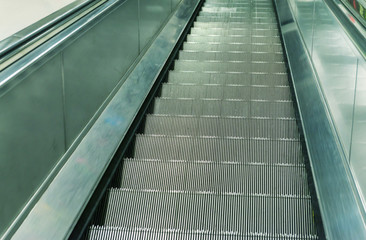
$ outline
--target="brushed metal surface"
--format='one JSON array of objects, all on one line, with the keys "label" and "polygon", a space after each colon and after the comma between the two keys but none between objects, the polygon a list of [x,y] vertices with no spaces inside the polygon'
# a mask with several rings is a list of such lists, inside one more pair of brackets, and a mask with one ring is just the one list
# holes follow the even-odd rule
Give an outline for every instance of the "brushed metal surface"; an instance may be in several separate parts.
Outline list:
[{"label": "brushed metal surface", "polygon": [[171,0],[139,0],[139,5],[140,5],[139,9],[140,25],[139,29],[140,39],[140,49],[142,50],[152,39],[160,28],[163,23],[171,13],[171,4],[172,4]]},{"label": "brushed metal surface", "polygon": [[20,76],[21,82],[10,91],[0,97],[0,171],[0,190],[4,193],[0,199],[0,237],[19,213],[26,203],[40,186],[42,182],[63,154],[66,148],[64,141],[65,138],[63,129],[64,125],[62,107],[63,103],[62,88],[62,80],[60,75],[53,74],[61,71],[61,56],[57,55],[42,66],[35,67],[35,72],[30,76]]},{"label": "brushed metal surface", "polygon": [[63,51],[64,73],[63,72],[64,80],[66,132],[66,139],[67,147],[70,147],[72,143],[97,111],[113,89],[121,79],[138,55],[138,20],[137,16],[138,8],[137,1],[133,1],[129,0],[101,21],[91,29],[85,33]]},{"label": "brushed metal surface", "polygon": [[28,215],[13,237],[13,239],[64,239],[69,235],[77,219],[80,215],[103,173],[121,141],[139,108],[149,91],[157,75],[161,69],[194,10],[198,3],[192,0],[187,0],[182,3],[180,8],[169,21],[168,25],[164,28],[160,36],[155,40],[152,48],[147,51],[146,56],[140,63],[113,98],[110,103],[103,112],[76,149],[45,192]]},{"label": "brushed metal surface", "polygon": [[334,128],[322,93],[317,81],[317,77],[305,46],[306,42],[302,40],[301,34],[294,19],[288,2],[282,1],[275,1],[287,56],[299,107],[309,155],[320,206],[326,237],[330,239],[362,239],[366,238],[366,230],[362,212],[364,211],[358,200],[358,195],[354,188],[352,177]]}]

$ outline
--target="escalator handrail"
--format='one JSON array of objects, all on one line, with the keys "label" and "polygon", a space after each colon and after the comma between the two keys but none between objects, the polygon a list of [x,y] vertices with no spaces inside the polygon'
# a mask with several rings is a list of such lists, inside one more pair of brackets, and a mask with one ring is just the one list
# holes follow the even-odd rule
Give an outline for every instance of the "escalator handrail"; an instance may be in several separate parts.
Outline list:
[{"label": "escalator handrail", "polygon": [[[103,0],[77,0],[57,11],[40,20],[33,24],[5,39],[0,41],[0,64],[3,63],[15,55],[19,54],[23,50],[28,46],[39,40],[45,34],[51,30],[58,27],[82,11],[92,7],[96,4]],[[10,63],[0,67],[0,72],[14,61],[10,62]]]},{"label": "escalator handrail", "polygon": [[361,55],[366,59],[366,21],[362,21],[357,15],[355,11],[350,11],[352,10],[344,0],[324,0],[324,1],[335,15],[350,37],[350,38],[358,49]]}]

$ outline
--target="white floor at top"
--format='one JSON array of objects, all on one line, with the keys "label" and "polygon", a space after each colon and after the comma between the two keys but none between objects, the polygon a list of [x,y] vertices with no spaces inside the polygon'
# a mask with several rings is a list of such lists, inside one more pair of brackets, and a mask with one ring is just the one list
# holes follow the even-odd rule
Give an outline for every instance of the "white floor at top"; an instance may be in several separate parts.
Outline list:
[{"label": "white floor at top", "polygon": [[0,41],[8,37],[32,24],[56,11],[76,0],[0,0]]}]

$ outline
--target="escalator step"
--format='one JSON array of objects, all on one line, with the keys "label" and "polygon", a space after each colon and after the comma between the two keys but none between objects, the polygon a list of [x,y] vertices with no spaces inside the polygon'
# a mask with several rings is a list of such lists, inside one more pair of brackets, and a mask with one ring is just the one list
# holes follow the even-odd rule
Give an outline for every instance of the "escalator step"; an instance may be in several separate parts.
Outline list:
[{"label": "escalator step", "polygon": [[303,164],[303,159],[302,155],[301,144],[299,140],[289,139],[253,139],[213,137],[171,136],[166,136],[146,135],[136,135],[136,142],[134,150],[134,154],[135,158],[142,159],[180,160],[191,161],[229,162],[240,163],[256,163],[279,164]]},{"label": "escalator step", "polygon": [[183,49],[186,50],[207,51],[232,51],[253,52],[261,52],[278,53],[282,53],[282,46],[279,44],[274,44],[270,45],[264,44],[260,44],[228,43],[210,43],[190,42],[185,42],[183,45]]},{"label": "escalator step", "polygon": [[249,117],[283,118],[295,118],[292,101],[249,101],[227,100],[199,99],[186,99],[164,98],[156,98],[153,111],[154,114],[173,115],[215,116]]},{"label": "escalator step", "polygon": [[228,10],[218,13],[213,11],[207,6],[205,6],[206,10],[200,12],[198,16],[207,17],[212,17],[231,18],[254,18],[252,17],[259,18],[271,18],[275,19],[276,17],[275,13],[269,12],[254,12],[249,8],[243,11],[237,11],[237,8],[225,8]]},{"label": "escalator step", "polygon": [[188,35],[187,37],[187,41],[189,42],[193,42],[214,43],[244,43],[248,44],[252,43],[265,44],[281,44],[280,38],[278,37],[259,37],[247,35],[245,36],[237,36],[233,37],[223,36],[212,36],[192,35]]},{"label": "escalator step", "polygon": [[305,167],[300,165],[280,165],[229,163],[181,161],[171,160],[166,161],[146,159],[125,159],[123,169],[121,184],[121,188],[126,189],[142,190],[161,191],[174,191],[190,193],[209,192],[215,194],[259,195],[284,196],[294,196],[309,197],[309,189],[303,183],[306,179]]},{"label": "escalator step", "polygon": [[290,88],[287,86],[277,86],[273,87],[261,86],[254,86],[232,85],[219,85],[207,84],[203,85],[189,84],[172,84],[168,83],[163,85],[161,93],[161,97],[180,98],[200,98],[223,99],[253,100],[270,100],[268,101],[278,100],[287,101],[292,99]]},{"label": "escalator step", "polygon": [[[299,239],[312,238],[316,233],[311,220],[312,213],[310,197],[281,197],[265,196],[225,194],[219,195],[208,193],[189,194],[178,192],[141,191],[126,189],[110,189],[109,194],[109,200],[106,215],[106,226],[117,227],[132,231],[147,230],[164,232],[193,233],[205,232],[213,235],[227,233],[248,236],[263,236],[270,237],[293,236]],[[292,224],[284,224],[285,221]]]},{"label": "escalator step", "polygon": [[171,83],[183,83],[206,84],[221,84],[226,85],[235,84],[248,86],[252,85],[275,86],[288,86],[288,78],[287,74],[283,74],[253,73],[209,73],[187,72],[169,71],[168,82]]},{"label": "escalator step", "polygon": [[257,12],[261,13],[265,13],[274,14],[270,4],[264,5],[238,5],[234,7],[230,7],[230,5],[228,4],[212,4],[206,3],[202,8],[201,12],[211,12],[215,13],[232,12],[232,11],[239,12],[244,12],[251,13],[249,12],[255,13]]},{"label": "escalator step", "polygon": [[183,71],[206,72],[255,72],[278,73],[283,73],[287,72],[286,65],[283,63],[276,63],[254,62],[220,62],[206,61],[184,60],[175,60],[174,70],[179,71]]},{"label": "escalator step", "polygon": [[246,54],[235,52],[217,52],[211,51],[213,52],[191,51],[179,51],[179,60],[186,60],[209,61],[228,61],[259,62],[283,62],[284,58],[282,54],[278,53],[256,53]]},{"label": "escalator step", "polygon": [[274,23],[254,23],[226,22],[195,22],[193,27],[204,28],[224,28],[229,29],[231,28],[240,30],[241,29],[250,29],[255,30],[253,29],[260,30],[277,30],[278,33],[278,25]]},{"label": "escalator step", "polygon": [[210,23],[215,22],[219,22],[242,23],[250,23],[267,24],[276,23],[276,18],[269,18],[253,17],[249,18],[231,17],[215,17],[201,16],[197,16],[197,22],[208,22]]},{"label": "escalator step", "polygon": [[146,119],[145,130],[146,134],[179,136],[207,136],[247,138],[257,138],[280,139],[299,139],[299,135],[296,120],[290,119],[278,119],[244,118],[214,117],[207,117],[173,116],[148,115]]},{"label": "escalator step", "polygon": [[191,34],[196,35],[207,36],[211,35],[226,36],[245,36],[250,35],[254,36],[271,37],[279,37],[279,34],[277,29],[256,29],[246,28],[248,29],[242,28],[237,29],[235,28],[210,28],[194,27],[192,28],[191,29]]}]

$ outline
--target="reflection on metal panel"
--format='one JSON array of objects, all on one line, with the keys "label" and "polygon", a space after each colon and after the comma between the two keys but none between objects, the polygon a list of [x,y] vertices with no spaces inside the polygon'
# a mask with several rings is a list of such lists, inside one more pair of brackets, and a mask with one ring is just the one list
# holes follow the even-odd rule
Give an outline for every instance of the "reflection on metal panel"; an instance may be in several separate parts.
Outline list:
[{"label": "reflection on metal panel", "polygon": [[[359,200],[359,196],[355,189],[351,173],[342,149],[347,152],[350,146],[351,126],[356,73],[354,51],[350,50],[351,45],[344,34],[338,35],[341,28],[334,25],[337,21],[331,20],[334,16],[323,11],[328,11],[319,0],[313,5],[314,19],[310,28],[312,33],[311,37],[303,35],[309,34],[309,26],[301,30],[301,24],[297,23],[282,12],[290,12],[286,1],[276,0],[284,42],[286,49],[300,111],[312,169],[317,192],[325,230],[328,239],[366,239],[366,230],[363,210]],[[300,17],[304,0],[292,0],[293,11]],[[308,13],[311,5],[304,10]],[[337,133],[333,128],[333,123],[337,129]],[[343,146],[339,145],[339,141],[343,142]]]},{"label": "reflection on metal panel", "polygon": [[61,73],[61,60],[60,55],[58,55],[26,77],[15,87],[10,91],[0,97],[0,177],[1,175],[0,186],[1,192],[3,193],[0,199],[0,237],[8,225],[10,220],[15,218],[25,203],[39,186],[52,168],[65,151],[64,140],[64,126],[62,108],[62,86],[61,75],[56,73]]},{"label": "reflection on metal panel", "polygon": [[66,239],[80,214],[99,181],[116,150],[119,146],[121,140],[127,132],[129,127],[149,92],[157,76],[160,72],[187,23],[198,4],[197,0],[184,0],[181,9],[171,18],[159,37],[154,41],[153,45],[147,52],[97,120],[66,163],[37,203],[13,237],[13,239]]},{"label": "reflection on metal panel", "polygon": [[172,10],[174,11],[174,10],[181,1],[182,0],[171,0],[172,4],[171,2],[172,6]]},{"label": "reflection on metal panel", "polygon": [[112,90],[138,55],[138,34],[137,1],[129,0],[118,9],[108,16],[76,41],[64,51],[65,102],[66,114],[66,127],[67,147],[69,147],[76,137],[95,113]]},{"label": "reflection on metal panel", "polygon": [[171,11],[171,0],[140,0],[140,29],[139,27],[140,35],[140,47],[141,51],[152,38],[160,28],[162,23],[164,22],[169,15]]},{"label": "reflection on metal panel", "polygon": [[[350,163],[354,174],[356,178],[356,182],[359,188],[365,197],[366,194],[366,158],[365,160],[366,152],[366,88],[366,66],[365,62],[358,62],[358,67],[356,83],[355,101],[352,138],[351,152],[350,159]],[[366,206],[366,202],[364,196],[363,202],[364,206]]]}]

